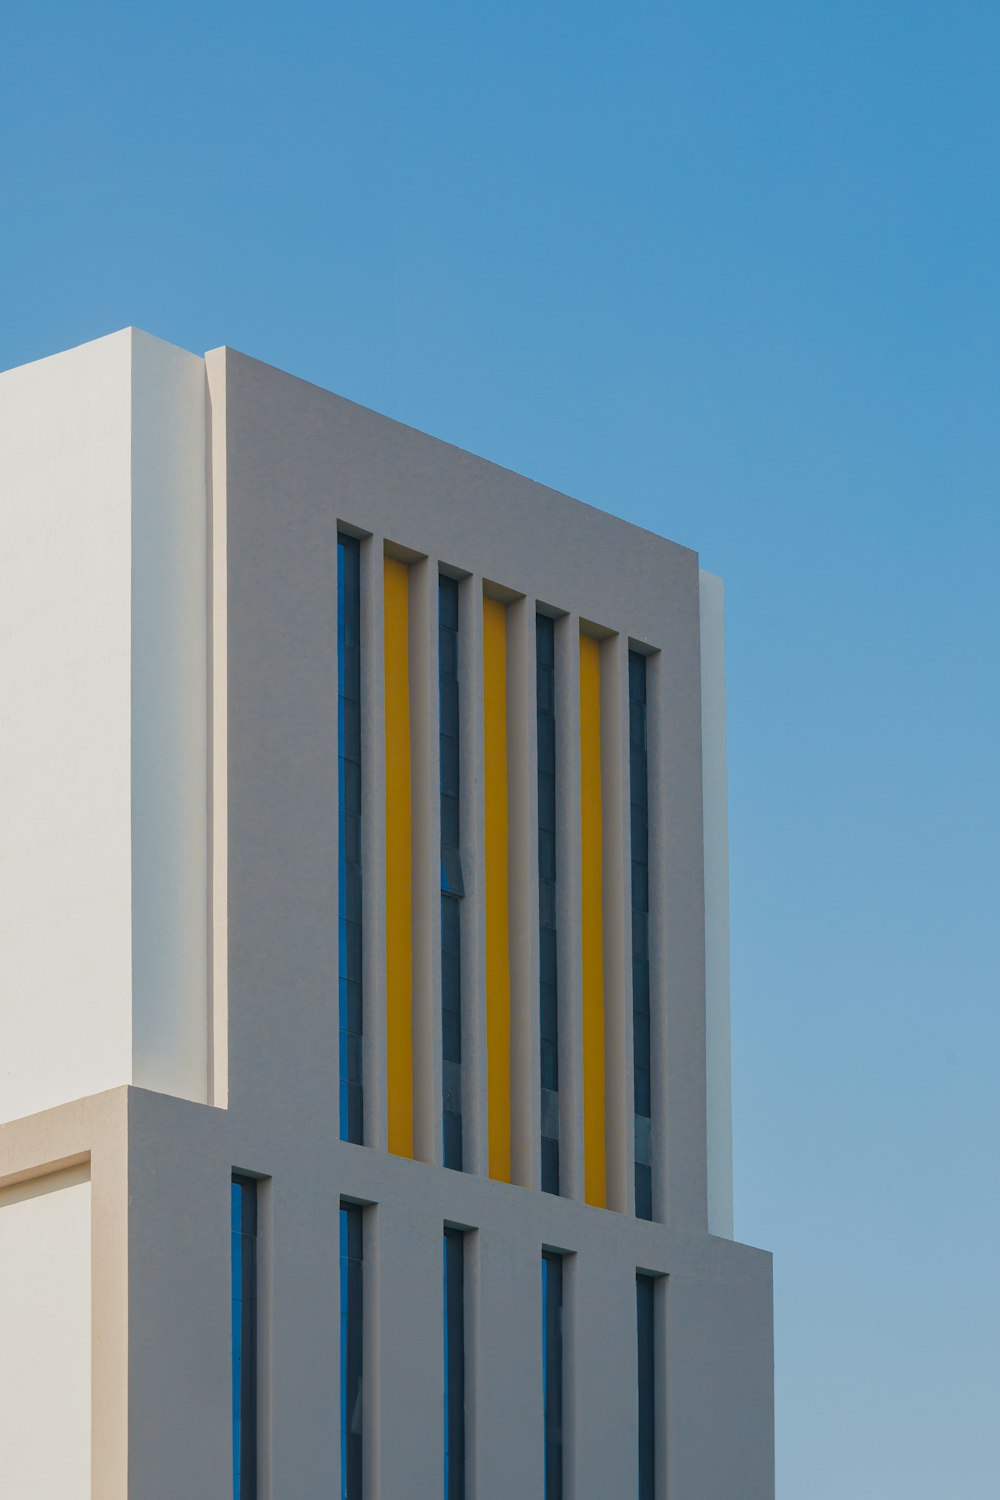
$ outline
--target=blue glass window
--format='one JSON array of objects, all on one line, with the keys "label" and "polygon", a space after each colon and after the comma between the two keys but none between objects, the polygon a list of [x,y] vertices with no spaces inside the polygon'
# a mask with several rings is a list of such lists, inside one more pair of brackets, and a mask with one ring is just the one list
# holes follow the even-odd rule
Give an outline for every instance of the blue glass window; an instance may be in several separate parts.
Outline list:
[{"label": "blue glass window", "polygon": [[340,1139],[363,1144],[362,870],[361,829],[362,796],[361,781],[360,543],[354,537],[338,534],[338,706],[339,949]]},{"label": "blue glass window", "polygon": [[464,891],[460,846],[460,735],[458,658],[459,586],[456,580],[439,576],[439,687],[441,902],[441,966],[443,1121],[443,1165],[460,1171],[463,1166],[462,1073],[462,903]]},{"label": "blue glass window", "polygon": [[638,1402],[638,1500],[655,1500],[655,1295],[655,1278],[639,1272],[636,1279],[637,1300]]},{"label": "blue glass window", "polygon": [[554,1252],[546,1251],[542,1255],[543,1323],[542,1333],[543,1349],[544,1469],[544,1500],[563,1500],[563,1409],[564,1389],[563,1356],[563,1257]]},{"label": "blue glass window", "polygon": [[649,911],[647,717],[647,684],[646,657],[632,650],[629,655],[631,878],[635,1157],[635,1193],[636,1215],[645,1219],[652,1219],[652,1101],[649,935]]},{"label": "blue glass window", "polygon": [[340,1211],[341,1438],[341,1500],[362,1500],[363,1468],[363,1210],[359,1205],[342,1204]]},{"label": "blue glass window", "polygon": [[465,1465],[466,1443],[465,1407],[466,1384],[465,1369],[465,1233],[458,1228],[445,1228],[444,1236],[444,1500],[465,1500]]},{"label": "blue glass window", "polygon": [[257,1185],[254,1180],[234,1175],[231,1186],[232,1347],[233,1443],[233,1500],[257,1500]]},{"label": "blue glass window", "polygon": [[556,896],[556,753],[554,620],[540,613],[536,617],[536,680],[538,867],[540,968],[539,1012],[541,1069],[541,1183],[543,1191],[560,1193],[560,1143],[558,987]]}]

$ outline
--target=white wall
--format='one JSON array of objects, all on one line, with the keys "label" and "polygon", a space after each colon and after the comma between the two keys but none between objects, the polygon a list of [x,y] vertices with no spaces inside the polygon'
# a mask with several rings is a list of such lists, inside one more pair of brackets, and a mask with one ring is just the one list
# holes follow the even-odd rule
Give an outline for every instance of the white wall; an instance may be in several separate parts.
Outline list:
[{"label": "white wall", "polygon": [[208,1087],[208,536],[205,361],[134,330],[132,400],[133,601],[132,606],[133,1082],[155,1090],[205,1101]]},{"label": "white wall", "polygon": [[724,593],[722,579],[703,571],[700,575],[700,604],[705,887],[706,968],[706,1036],[708,1155],[708,1218],[710,1233],[730,1238],[734,1235],[733,1212],[728,825],[724,624]]},{"label": "white wall", "polygon": [[0,987],[0,1119],[16,1118],[129,1080],[131,1047],[130,621],[131,525],[130,483],[131,335],[126,331],[0,376]]},{"label": "white wall", "polygon": [[83,1166],[0,1190],[0,1492],[17,1500],[86,1500],[91,1496],[91,1211],[88,1169]]},{"label": "white wall", "polygon": [[207,694],[206,511],[204,361],[128,330],[0,376],[0,1120],[12,1119],[132,1081],[193,1098],[207,1098]]}]

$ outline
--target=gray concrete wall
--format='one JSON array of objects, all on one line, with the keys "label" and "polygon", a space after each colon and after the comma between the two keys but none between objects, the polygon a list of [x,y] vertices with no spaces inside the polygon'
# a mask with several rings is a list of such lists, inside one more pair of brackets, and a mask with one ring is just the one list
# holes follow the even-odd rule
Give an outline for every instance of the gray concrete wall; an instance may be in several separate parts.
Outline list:
[{"label": "gray concrete wall", "polygon": [[[228,350],[208,356],[213,423],[224,422],[225,474],[215,470],[213,503],[227,534],[227,914],[216,913],[215,941],[227,945],[229,1112],[223,1115],[170,1108],[171,1128],[217,1136],[217,1184],[231,1164],[267,1175],[270,1421],[265,1495],[311,1498],[337,1469],[336,1204],[342,1194],[369,1203],[369,1474],[372,1496],[436,1496],[440,1487],[441,1231],[446,1220],[476,1229],[471,1257],[472,1455],[475,1500],[542,1492],[540,1258],[543,1245],[567,1251],[570,1497],[582,1500],[635,1490],[635,1269],[668,1277],[658,1305],[665,1365],[659,1410],[662,1494],[673,1500],[769,1500],[773,1492],[770,1257],[708,1234],[699,566],[695,554]],[[441,1169],[439,1069],[423,1082],[432,1127],[421,1132],[423,1163],[338,1142],[336,955],[336,531],[344,523],[363,537],[365,659],[367,1126],[370,1141],[384,1142],[382,891],[381,559],[385,543],[428,561],[413,574],[416,594],[441,565],[466,575],[463,597],[466,882],[467,1117],[473,1164],[485,1162],[479,822],[481,703],[476,689],[482,580],[512,592],[529,620],[538,600],[559,612],[565,707],[573,704],[578,621],[609,632],[608,651],[624,651],[630,639],[655,649],[650,668],[650,792],[658,1101],[657,1224],[582,1204],[582,1122],[571,987],[579,973],[579,905],[569,873],[560,911],[567,1016],[563,1135],[569,1198],[538,1193],[532,1152],[515,1152],[524,1187]],[[624,992],[618,1042],[626,1207],[631,1197],[631,1027]],[[143,1098],[150,1137],[165,1142],[168,1106]],[[514,980],[534,994],[538,947],[528,944]],[[578,847],[572,790],[563,795],[565,850]],[[519,690],[516,622],[511,635],[515,689],[533,712],[531,673]],[[204,1403],[191,1403],[192,1439],[209,1444]],[[571,788],[577,751],[571,722],[560,759]],[[520,1071],[537,1080],[537,1038],[533,1027]],[[628,797],[611,798],[625,851]],[[437,694],[432,672],[421,711],[434,724]],[[188,1473],[173,1473],[162,1494],[192,1484]],[[191,1348],[205,1333],[192,1308]],[[627,953],[627,909],[617,939]]]},{"label": "gray concrete wall", "polygon": [[[297,1105],[309,1119],[330,1088],[328,1049],[336,1044],[336,932],[329,915],[336,911],[336,533],[342,522],[362,534],[366,596],[366,990],[373,1035],[378,1038],[383,924],[381,790],[384,753],[380,712],[381,558],[385,542],[469,574],[473,599],[483,578],[524,599],[529,619],[537,600],[566,613],[571,637],[582,619],[617,637],[622,651],[630,638],[656,648],[650,664],[651,925],[654,931],[654,1005],[663,1017],[654,1067],[661,1080],[657,1196],[665,1218],[690,1231],[707,1225],[704,899],[698,569],[696,554],[242,356],[226,351],[209,362],[214,422],[225,409],[226,476],[216,476],[216,508],[224,482],[228,555],[228,871],[229,1067],[232,1105],[243,1090],[262,1101],[297,1081]],[[480,926],[476,799],[481,767],[473,760],[466,775],[472,922]],[[462,696],[463,742],[474,749],[481,734],[481,703],[474,674]],[[580,917],[578,900],[560,910],[566,973],[576,973]],[[629,1016],[612,1014],[620,1029],[618,1093],[630,1113]],[[571,1057],[566,1149],[571,1161],[582,1126]],[[369,1081],[369,1140],[381,1140],[384,1084],[379,1076]],[[482,976],[474,967],[464,988],[473,1015],[481,1008]],[[567,799],[565,840],[573,848],[579,801]],[[537,951],[521,969],[521,982],[536,993]],[[629,803],[611,798],[624,848]],[[562,660],[571,682],[577,653],[563,641]],[[629,1002],[622,983],[608,998],[625,1013]],[[576,751],[567,744],[562,762],[572,778]],[[282,1031],[276,1006],[300,1023]],[[473,638],[479,624],[474,606],[464,616]],[[468,1113],[475,1120],[483,1102],[473,1096]],[[618,1149],[630,1160],[630,1137]]]}]

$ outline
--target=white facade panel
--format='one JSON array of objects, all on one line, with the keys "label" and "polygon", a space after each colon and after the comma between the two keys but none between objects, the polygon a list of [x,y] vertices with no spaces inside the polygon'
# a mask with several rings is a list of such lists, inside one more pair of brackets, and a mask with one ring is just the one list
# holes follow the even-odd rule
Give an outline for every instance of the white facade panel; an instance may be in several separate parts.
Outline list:
[{"label": "white facade panel", "polygon": [[208,1098],[208,683],[207,529],[204,360],[130,330],[0,376],[0,891],[0,1120],[14,1119],[131,1082],[198,1100]]},{"label": "white facade panel", "polygon": [[132,428],[132,879],[133,1083],[195,1100],[207,1101],[209,1056],[208,963],[208,519],[206,465],[206,385],[204,360],[135,330],[133,334]]},{"label": "white facade panel", "polygon": [[131,907],[130,684],[131,584],[130,422],[131,334],[123,332],[0,376],[0,830],[0,1120],[17,1118],[130,1080]]},{"label": "white facade panel", "polygon": [[89,1500],[91,1492],[91,1193],[87,1165],[0,1190],[0,1490],[14,1500]]}]

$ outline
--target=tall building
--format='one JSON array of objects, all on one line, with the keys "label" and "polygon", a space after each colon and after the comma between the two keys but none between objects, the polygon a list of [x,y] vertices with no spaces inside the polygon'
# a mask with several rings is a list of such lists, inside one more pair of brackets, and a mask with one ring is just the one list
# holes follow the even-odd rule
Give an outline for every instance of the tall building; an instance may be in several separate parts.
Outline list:
[{"label": "tall building", "polygon": [[311,1500],[463,1500],[773,1500],[771,1259],[732,1239],[726,816],[721,588],[690,551],[225,348],[199,358],[131,329],[0,376],[0,1490],[18,1500]]}]

